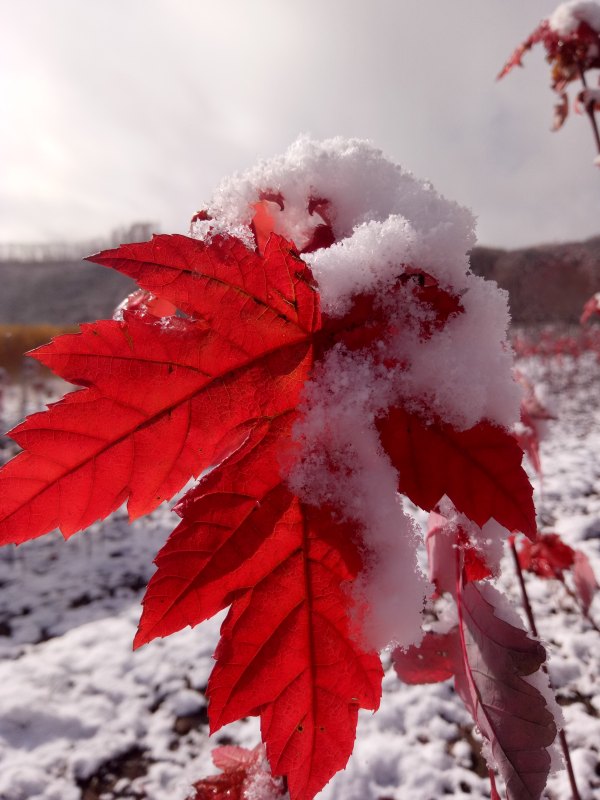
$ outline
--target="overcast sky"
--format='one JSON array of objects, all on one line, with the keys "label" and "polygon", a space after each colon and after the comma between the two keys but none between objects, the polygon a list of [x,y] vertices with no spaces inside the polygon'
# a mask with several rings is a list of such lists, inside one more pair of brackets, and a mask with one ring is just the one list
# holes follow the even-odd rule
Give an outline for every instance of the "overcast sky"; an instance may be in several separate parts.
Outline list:
[{"label": "overcast sky", "polygon": [[46,241],[101,236],[113,228],[139,220],[154,220],[162,231],[185,232],[191,214],[204,203],[221,177],[283,150],[302,131],[320,138],[339,134],[368,138],[404,167],[431,181],[443,194],[471,207],[479,219],[479,240],[485,244],[508,246],[578,239],[600,234],[600,169],[593,167],[594,147],[587,119],[573,116],[560,133],[549,133],[554,99],[541,49],[528,55],[525,68],[496,83],[495,76],[512,50],[556,5],[555,0],[25,0],[0,0],[3,33],[0,54],[0,242]]}]

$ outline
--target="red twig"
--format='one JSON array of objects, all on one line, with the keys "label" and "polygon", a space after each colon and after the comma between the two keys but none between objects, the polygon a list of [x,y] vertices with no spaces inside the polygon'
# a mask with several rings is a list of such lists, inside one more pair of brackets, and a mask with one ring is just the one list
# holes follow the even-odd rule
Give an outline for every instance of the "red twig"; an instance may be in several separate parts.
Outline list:
[{"label": "red twig", "polygon": [[[515,544],[511,538],[510,546],[517,575],[521,590],[523,604],[526,614],[531,632],[536,638],[539,638],[534,616],[532,608],[529,599]],[[570,755],[570,752],[564,729],[561,729],[558,735],[566,766],[573,800],[581,800],[577,785]],[[541,667],[548,676],[548,671],[545,664]]]},{"label": "red twig", "polygon": [[581,601],[575,592],[567,584],[562,574],[559,575],[557,575],[558,580],[562,583],[565,590],[569,596],[574,602],[584,617],[591,626],[593,628],[600,634],[600,628],[595,621],[584,607]]},{"label": "red twig", "polygon": [[[595,116],[594,107],[594,101],[584,103],[586,112],[590,121],[596,145],[599,156],[600,154],[600,133]],[[580,64],[578,67],[580,78],[583,86],[586,91],[588,87],[584,71]]]}]

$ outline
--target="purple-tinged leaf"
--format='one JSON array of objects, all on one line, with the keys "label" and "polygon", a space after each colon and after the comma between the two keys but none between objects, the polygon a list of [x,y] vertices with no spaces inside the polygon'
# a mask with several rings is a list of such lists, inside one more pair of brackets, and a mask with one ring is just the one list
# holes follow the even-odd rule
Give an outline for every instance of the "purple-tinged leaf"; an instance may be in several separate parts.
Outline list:
[{"label": "purple-tinged leaf", "polygon": [[465,673],[455,675],[455,688],[471,712],[483,736],[488,740],[492,757],[506,785],[507,800],[538,800],[545,786],[550,768],[550,755],[547,749],[554,741],[557,731],[555,722],[542,693],[527,677],[539,672],[545,659],[545,651],[541,644],[530,638],[525,631],[504,619],[503,597],[489,585],[463,582],[459,580],[457,599],[461,645]]}]

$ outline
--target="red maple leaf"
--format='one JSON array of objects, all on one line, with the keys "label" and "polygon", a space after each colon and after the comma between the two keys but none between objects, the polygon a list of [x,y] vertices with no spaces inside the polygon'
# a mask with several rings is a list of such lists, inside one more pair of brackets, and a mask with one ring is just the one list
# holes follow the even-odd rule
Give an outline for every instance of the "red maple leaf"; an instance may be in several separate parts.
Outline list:
[{"label": "red maple leaf", "polygon": [[589,610],[594,596],[598,588],[598,583],[589,559],[582,551],[573,549],[562,540],[559,534],[554,533],[539,534],[534,542],[524,541],[520,544],[517,554],[521,568],[545,579],[555,579],[560,581],[566,586],[564,572],[570,572],[573,576],[574,592],[566,588],[580,606],[584,615],[589,618]]},{"label": "red maple leaf", "polygon": [[485,420],[467,430],[460,431],[440,421],[429,423],[417,415],[395,407],[378,425],[382,443],[399,472],[399,490],[424,510],[432,511],[446,494],[458,510],[481,527],[492,517],[510,531],[520,531],[533,538],[536,532],[535,513],[532,498],[532,486],[523,477],[521,463],[523,454],[514,437],[504,429]]},{"label": "red maple leaf", "polygon": [[379,656],[363,652],[352,640],[347,611],[348,599],[343,587],[357,575],[361,566],[354,525],[337,521],[331,510],[304,505],[284,484],[278,463],[284,442],[289,441],[295,413],[289,412],[255,430],[247,446],[200,482],[177,509],[183,519],[156,559],[157,567],[144,600],[144,611],[135,645],[197,623],[231,604],[230,612],[221,630],[222,638],[215,655],[217,663],[208,685],[209,713],[213,732],[224,724],[252,714],[260,714],[263,734],[274,775],[286,774],[292,797],[312,797],[336,771],[344,767],[353,748],[358,708],[378,708],[382,674]]},{"label": "red maple leaf", "polygon": [[[294,246],[269,230],[265,217],[256,223],[259,253],[232,237],[216,235],[206,241],[166,235],[99,254],[93,260],[131,276],[146,293],[130,303],[119,319],[84,325],[80,334],[62,336],[33,355],[63,378],[83,388],[17,427],[11,434],[25,450],[0,472],[0,543],[25,541],[57,527],[67,536],[112,512],[126,500],[131,518],[147,513],[181,489],[190,477],[209,471],[176,508],[183,520],[156,559],[158,569],[148,589],[136,645],[199,622],[230,605],[208,688],[212,730],[239,717],[257,713],[274,775],[286,775],[292,798],[308,800],[345,764],[353,748],[358,708],[376,709],[381,691],[381,665],[377,654],[363,650],[351,628],[348,586],[361,570],[362,532],[357,523],[343,518],[344,509],[315,507],[293,494],[285,482],[286,466],[296,458],[291,441],[300,395],[316,360],[334,346],[369,349],[377,358],[377,343],[400,332],[373,295],[357,295],[343,319],[322,316],[313,277]],[[426,509],[446,493],[463,513],[480,524],[492,516],[508,527],[530,533],[532,512],[530,488],[510,434],[484,421],[470,431],[458,432],[441,422],[428,425],[398,408],[380,423],[382,444],[401,473],[401,489]],[[418,302],[427,310],[418,330],[425,339],[462,311],[461,301],[420,270],[401,264],[389,293],[400,305]],[[313,235],[331,238],[326,200],[315,200],[312,211],[322,218]],[[420,453],[402,450],[408,430]],[[170,302],[186,316],[163,317]],[[468,489],[459,487],[458,469]]]},{"label": "red maple leaf", "polygon": [[10,434],[26,451],[7,464],[0,474],[0,542],[21,542],[59,527],[66,537],[108,514],[127,500],[131,518],[146,514],[178,491],[191,477],[214,465],[243,442],[255,421],[294,407],[313,363],[312,336],[320,321],[318,299],[307,268],[281,238],[274,237],[263,259],[236,240],[214,241],[210,247],[184,236],[161,236],[141,245],[128,245],[95,258],[138,277],[141,286],[174,303],[192,318],[169,317],[167,322],[145,312],[125,311],[122,319],[83,325],[81,333],[59,337],[32,355],[67,381],[87,388],[69,395],[43,413],[33,415]]}]

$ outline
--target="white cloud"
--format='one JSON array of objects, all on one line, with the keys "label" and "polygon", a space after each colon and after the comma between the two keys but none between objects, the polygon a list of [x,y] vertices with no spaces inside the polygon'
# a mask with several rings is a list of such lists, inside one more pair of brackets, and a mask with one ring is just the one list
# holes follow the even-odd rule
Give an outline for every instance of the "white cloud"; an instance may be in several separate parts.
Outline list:
[{"label": "white cloud", "polygon": [[87,4],[77,0],[30,0],[25,4],[5,3],[3,47],[0,53],[0,93],[4,106],[0,127],[0,241],[87,237],[136,219],[156,219],[164,230],[185,231],[188,219],[224,175],[284,149],[302,130],[319,137],[338,134],[370,138],[398,162],[431,181],[446,195],[472,207],[480,221],[480,239],[486,243],[512,245],[598,234],[598,171],[593,168],[594,145],[585,118],[572,118],[560,134],[549,134],[553,97],[548,89],[549,73],[540,51],[526,57],[526,67],[497,84],[494,77],[511,51],[554,7],[554,0],[489,0],[485,1],[388,0],[289,0],[231,0],[218,4],[204,0],[110,0]]}]

